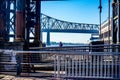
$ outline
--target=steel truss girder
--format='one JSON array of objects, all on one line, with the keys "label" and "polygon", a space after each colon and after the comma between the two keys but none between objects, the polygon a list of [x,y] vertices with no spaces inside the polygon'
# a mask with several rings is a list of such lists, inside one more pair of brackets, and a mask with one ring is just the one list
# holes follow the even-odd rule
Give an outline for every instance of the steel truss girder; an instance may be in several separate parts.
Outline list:
[{"label": "steel truss girder", "polygon": [[26,28],[27,30],[26,39],[28,43],[31,39],[33,41],[35,38],[35,34],[36,20],[36,1],[29,0],[29,3],[25,3],[27,4],[26,11]]},{"label": "steel truss girder", "polygon": [[53,18],[48,16],[44,14],[41,14],[41,22],[42,32],[49,32],[47,31],[54,32],[62,32],[77,33],[98,33],[99,31],[99,25],[95,24],[90,24],[80,23],[76,23],[64,21]]},{"label": "steel truss girder", "polygon": [[16,0],[6,0],[7,5],[6,12],[7,15],[6,20],[7,20],[6,24],[8,36],[7,35],[9,41],[10,37],[11,38],[15,39],[15,28],[16,30],[15,25],[15,21],[16,13],[15,15],[16,7]]},{"label": "steel truss girder", "polygon": [[1,30],[3,31],[0,31],[5,41],[9,41],[10,36],[11,37],[15,38],[15,13],[16,5],[15,7],[16,1],[17,0],[0,0],[0,13],[2,13],[2,18],[4,22],[5,23],[3,28],[5,28]]}]

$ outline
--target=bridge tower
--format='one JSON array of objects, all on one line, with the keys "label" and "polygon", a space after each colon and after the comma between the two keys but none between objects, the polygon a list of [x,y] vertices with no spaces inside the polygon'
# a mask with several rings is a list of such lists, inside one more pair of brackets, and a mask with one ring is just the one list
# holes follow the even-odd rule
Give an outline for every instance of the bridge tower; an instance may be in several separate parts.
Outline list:
[{"label": "bridge tower", "polygon": [[50,45],[50,31],[48,31],[47,34],[47,43],[46,41],[47,45]]},{"label": "bridge tower", "polygon": [[1,41],[5,40],[6,34],[5,35],[6,31],[6,27],[3,27],[7,25],[5,24],[6,22],[6,7],[4,6],[6,6],[5,2],[6,4],[5,0],[0,0],[0,41]]},{"label": "bridge tower", "polygon": [[[28,45],[28,46],[32,46],[33,44],[35,46],[39,46],[39,44],[43,44],[42,43],[40,39],[41,30],[40,21],[40,15],[41,5],[40,7],[41,1],[39,0],[26,0],[28,1],[24,0],[16,0],[16,37],[15,41],[18,42],[26,42],[24,43]],[[30,40],[31,41],[32,39],[32,45],[29,44],[31,44]]]},{"label": "bridge tower", "polygon": [[26,3],[26,26],[25,30],[26,32],[25,39],[29,44],[31,39],[33,42],[33,43],[37,44],[41,44],[42,43],[40,38],[41,34],[40,18],[41,6],[41,1],[39,0],[27,0]]}]

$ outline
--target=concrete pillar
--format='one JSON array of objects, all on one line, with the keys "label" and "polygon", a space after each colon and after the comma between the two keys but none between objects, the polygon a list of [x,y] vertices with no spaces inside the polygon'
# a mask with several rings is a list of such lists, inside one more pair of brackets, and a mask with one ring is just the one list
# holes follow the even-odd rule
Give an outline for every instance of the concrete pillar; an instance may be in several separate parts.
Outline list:
[{"label": "concrete pillar", "polygon": [[47,35],[47,45],[50,45],[50,32],[48,30]]},{"label": "concrete pillar", "polygon": [[24,40],[25,32],[25,0],[16,0],[16,40],[14,41],[20,42]]}]

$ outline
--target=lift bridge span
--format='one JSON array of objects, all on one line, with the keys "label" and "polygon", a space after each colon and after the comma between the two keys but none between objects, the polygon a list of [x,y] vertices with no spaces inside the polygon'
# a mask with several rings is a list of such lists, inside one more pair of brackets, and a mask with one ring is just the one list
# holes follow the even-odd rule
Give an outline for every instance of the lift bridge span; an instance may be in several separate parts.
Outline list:
[{"label": "lift bridge span", "polygon": [[47,32],[47,43],[49,46],[50,42],[50,32],[54,32],[67,33],[83,33],[94,34],[94,33],[98,34],[99,32],[99,25],[95,24],[91,24],[81,23],[76,23],[64,21],[56,19],[41,13],[41,24],[42,30],[41,28],[42,32]]}]

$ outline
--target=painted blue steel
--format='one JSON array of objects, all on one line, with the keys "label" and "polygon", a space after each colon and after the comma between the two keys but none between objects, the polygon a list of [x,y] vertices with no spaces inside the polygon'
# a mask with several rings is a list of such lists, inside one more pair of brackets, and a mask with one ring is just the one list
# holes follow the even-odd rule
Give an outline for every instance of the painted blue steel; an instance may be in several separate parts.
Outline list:
[{"label": "painted blue steel", "polygon": [[91,37],[90,39],[91,41],[94,40],[99,39],[99,37]]},{"label": "painted blue steel", "polygon": [[91,34],[95,33],[99,33],[99,25],[95,24],[91,24],[81,23],[76,23],[64,21],[53,18],[43,14],[41,14],[41,22],[42,32],[49,32],[47,31],[52,32],[57,32],[72,33],[87,33]]},{"label": "painted blue steel", "polygon": [[76,23],[64,21],[56,19],[46,15],[42,14],[41,15],[41,29],[42,27],[41,31],[43,32],[47,32],[47,45],[50,45],[50,32],[54,32],[65,33],[81,33],[94,34],[94,33],[97,34],[99,33],[99,25],[95,24],[90,24],[80,23]]},{"label": "painted blue steel", "polygon": [[55,32],[68,33],[89,33],[90,34],[95,33],[99,33],[99,31],[97,30],[85,30],[79,29],[81,30],[73,29],[74,30],[70,29],[60,29],[62,30],[58,29],[50,29],[51,30],[48,29],[43,29],[42,28],[42,32],[48,32],[48,31],[49,30],[50,33],[51,32]]}]

